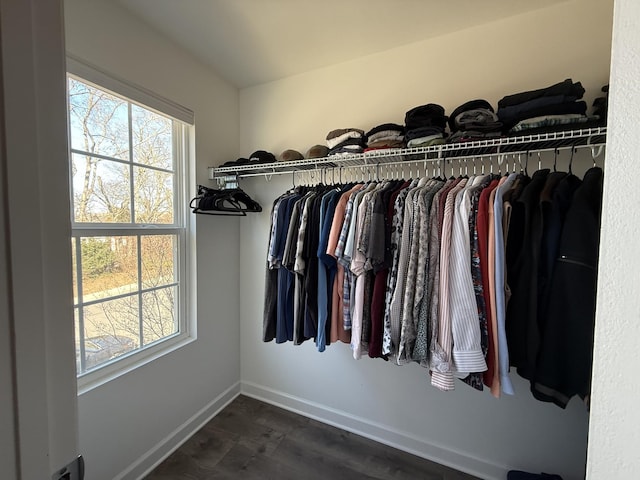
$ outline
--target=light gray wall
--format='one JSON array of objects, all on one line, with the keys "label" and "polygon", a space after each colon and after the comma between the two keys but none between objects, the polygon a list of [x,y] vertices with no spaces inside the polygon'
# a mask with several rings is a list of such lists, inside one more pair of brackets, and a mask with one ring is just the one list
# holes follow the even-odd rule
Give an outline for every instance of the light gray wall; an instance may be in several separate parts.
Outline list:
[{"label": "light gray wall", "polygon": [[[291,176],[244,179],[240,185],[267,207],[264,213],[241,221],[240,278],[242,291],[256,299],[240,304],[243,391],[253,395],[454,466],[486,478],[504,478],[507,468],[561,473],[567,480],[584,477],[589,412],[576,398],[566,410],[533,400],[526,383],[512,373],[517,395],[497,400],[457,382],[455,392],[443,393],[430,386],[428,373],[416,364],[401,367],[366,358],[354,362],[347,345],[333,345],[320,355],[310,343],[299,347],[261,342],[265,255],[269,224],[268,211],[273,199],[292,185]],[[613,1],[575,0],[527,14],[274,82],[240,90],[240,116],[241,154],[246,155],[260,148],[278,154],[288,147],[304,152],[314,143],[323,143],[326,133],[334,128],[357,127],[366,130],[382,122],[402,122],[408,108],[430,102],[441,103],[449,112],[464,101],[483,97],[494,104],[505,94],[548,85],[570,77],[583,82],[589,104],[608,80]]]},{"label": "light gray wall", "polygon": [[[238,309],[239,301],[239,228],[237,219],[197,216],[197,341],[79,396],[80,449],[87,462],[87,478],[94,480],[111,480],[115,478],[136,478],[181,438],[187,430],[206,418],[237,391],[240,374]],[[66,42],[68,52],[118,77],[146,88],[195,112],[196,130],[196,183],[207,184],[207,166],[238,157],[238,90],[221,80],[217,75],[113,2],[102,0],[65,0]]]}]

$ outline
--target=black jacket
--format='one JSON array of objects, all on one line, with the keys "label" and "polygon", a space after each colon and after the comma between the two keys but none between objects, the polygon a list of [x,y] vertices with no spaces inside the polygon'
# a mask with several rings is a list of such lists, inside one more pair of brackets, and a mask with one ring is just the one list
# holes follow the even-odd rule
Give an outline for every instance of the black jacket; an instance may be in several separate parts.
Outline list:
[{"label": "black jacket", "polygon": [[584,399],[590,393],[597,271],[602,195],[603,171],[598,167],[593,167],[585,174],[582,185],[576,190],[565,219],[550,285],[549,298],[546,314],[541,317],[544,321],[539,353],[534,377],[531,386],[533,395],[539,400],[553,402],[564,409],[572,396],[577,395]]},{"label": "black jacket", "polygon": [[525,378],[530,379],[533,373],[539,342],[539,328],[537,322],[537,296],[539,253],[542,230],[542,222],[539,204],[540,195],[549,174],[549,168],[534,172],[529,184],[525,187],[521,194],[512,204],[512,213],[507,242],[507,279],[512,295],[507,306],[505,326],[508,341],[510,365],[515,366],[519,374]]}]

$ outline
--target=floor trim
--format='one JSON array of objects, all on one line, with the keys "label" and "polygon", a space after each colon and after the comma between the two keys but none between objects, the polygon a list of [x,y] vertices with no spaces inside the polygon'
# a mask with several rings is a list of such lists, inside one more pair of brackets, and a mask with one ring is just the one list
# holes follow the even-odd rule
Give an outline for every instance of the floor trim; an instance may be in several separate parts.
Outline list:
[{"label": "floor trim", "polygon": [[114,480],[138,480],[142,479],[177,449],[239,395],[241,389],[240,382],[237,382],[227,389],[154,446],[121,473],[116,476]]},{"label": "floor trim", "polygon": [[342,429],[418,456],[433,461],[486,480],[503,480],[506,475],[507,468],[468,455],[418,438],[406,432],[399,431],[387,425],[379,424],[368,419],[351,415],[346,412],[331,408],[303,398],[298,397],[250,382],[241,382],[241,393],[248,396]]}]

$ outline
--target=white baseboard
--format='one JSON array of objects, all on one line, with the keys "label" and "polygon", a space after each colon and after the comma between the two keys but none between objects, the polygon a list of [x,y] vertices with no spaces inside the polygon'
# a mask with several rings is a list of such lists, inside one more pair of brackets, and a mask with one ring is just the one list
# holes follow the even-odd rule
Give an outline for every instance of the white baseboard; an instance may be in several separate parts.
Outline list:
[{"label": "white baseboard", "polygon": [[116,476],[114,480],[127,480],[142,479],[147,475],[158,465],[182,445],[186,441],[240,394],[240,383],[237,382],[219,395],[199,411],[154,446],[121,473]]},{"label": "white baseboard", "polygon": [[241,393],[248,396],[362,436],[384,444],[475,476],[487,480],[501,480],[506,478],[507,467],[498,465],[452,450],[382,424],[313,402],[309,400],[284,393],[250,382],[241,382]]}]

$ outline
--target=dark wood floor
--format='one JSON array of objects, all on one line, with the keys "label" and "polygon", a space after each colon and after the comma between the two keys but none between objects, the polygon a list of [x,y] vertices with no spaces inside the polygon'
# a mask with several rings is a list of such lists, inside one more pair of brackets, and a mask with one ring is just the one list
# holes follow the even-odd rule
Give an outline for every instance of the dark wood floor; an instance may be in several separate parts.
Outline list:
[{"label": "dark wood floor", "polygon": [[282,480],[341,480],[387,479],[400,480],[471,480],[475,478],[421,458],[381,444],[365,438],[241,395],[237,398],[152,472],[146,480],[170,480],[228,479],[241,480],[265,479]]}]

